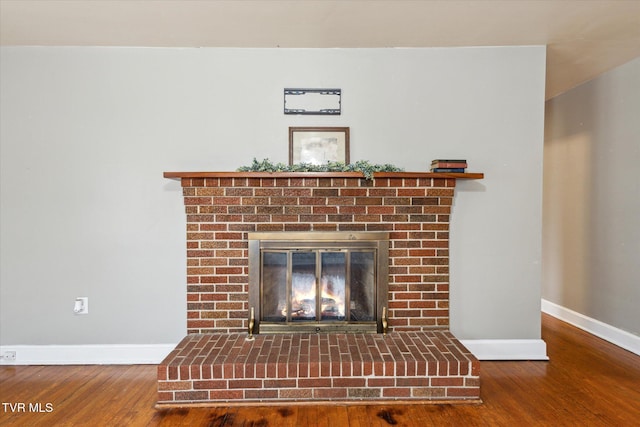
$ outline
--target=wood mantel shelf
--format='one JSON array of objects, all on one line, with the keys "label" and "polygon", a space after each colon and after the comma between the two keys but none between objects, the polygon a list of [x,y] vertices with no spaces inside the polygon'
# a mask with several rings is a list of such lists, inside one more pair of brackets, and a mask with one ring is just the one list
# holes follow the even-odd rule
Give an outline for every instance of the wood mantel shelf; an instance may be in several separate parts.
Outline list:
[{"label": "wood mantel shelf", "polygon": [[[185,178],[318,178],[322,177],[335,178],[364,178],[363,174],[359,172],[238,172],[163,172],[164,178],[180,179]],[[422,172],[375,172],[373,178],[434,178],[457,179],[484,179],[484,173],[444,173]]]}]

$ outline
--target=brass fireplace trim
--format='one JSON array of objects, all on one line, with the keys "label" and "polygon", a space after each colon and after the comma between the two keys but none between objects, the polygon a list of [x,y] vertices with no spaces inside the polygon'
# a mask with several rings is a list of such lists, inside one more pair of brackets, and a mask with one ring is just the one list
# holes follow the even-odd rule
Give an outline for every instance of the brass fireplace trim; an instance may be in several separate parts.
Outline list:
[{"label": "brass fireplace trim", "polygon": [[[383,314],[388,303],[388,292],[389,232],[352,232],[254,232],[248,233],[249,247],[249,306],[254,308],[254,314],[253,333],[318,333],[322,332],[345,333],[381,333],[386,332],[386,316]],[[319,243],[323,249],[333,250],[342,249],[346,246],[350,249],[367,248],[374,248],[376,252],[376,296],[375,300],[376,320],[369,322],[351,322],[331,321],[296,323],[270,322],[261,322],[261,253],[262,249],[293,249],[318,248]]]},{"label": "brass fireplace trim", "polygon": [[290,241],[333,241],[337,242],[352,241],[388,241],[389,237],[389,232],[360,232],[350,231],[340,232],[308,231],[306,232],[252,232],[248,233],[248,237],[249,241],[255,240],[266,241],[281,241],[285,240]]}]

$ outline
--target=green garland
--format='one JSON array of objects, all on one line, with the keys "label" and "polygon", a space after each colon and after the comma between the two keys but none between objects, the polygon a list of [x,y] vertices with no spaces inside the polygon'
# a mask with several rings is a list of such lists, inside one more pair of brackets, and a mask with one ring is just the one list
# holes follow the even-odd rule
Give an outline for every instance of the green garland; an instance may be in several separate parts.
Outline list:
[{"label": "green garland", "polygon": [[306,163],[300,163],[291,165],[287,165],[283,163],[273,163],[268,159],[259,161],[255,158],[250,166],[242,166],[237,169],[238,172],[361,172],[367,180],[372,180],[374,172],[401,172],[403,169],[390,164],[371,164],[370,162],[361,160],[354,163],[348,164],[341,162],[327,162],[326,164],[318,165]]}]

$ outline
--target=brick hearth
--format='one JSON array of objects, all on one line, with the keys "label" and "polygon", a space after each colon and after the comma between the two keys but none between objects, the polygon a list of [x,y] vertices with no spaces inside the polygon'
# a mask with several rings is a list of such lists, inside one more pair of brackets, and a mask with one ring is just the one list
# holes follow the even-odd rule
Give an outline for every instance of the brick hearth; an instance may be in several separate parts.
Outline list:
[{"label": "brick hearth", "polygon": [[159,367],[159,404],[166,403],[250,402],[324,400],[340,401],[419,400],[460,400],[479,399],[479,362],[447,331],[415,332],[396,332],[386,336],[374,334],[304,334],[258,335],[251,342],[244,333],[219,334],[194,334],[187,336]]},{"label": "brick hearth", "polygon": [[[159,404],[179,404],[191,402],[220,402],[242,399],[318,400],[479,399],[478,361],[449,333],[449,223],[456,179],[480,179],[482,174],[379,173],[371,181],[356,173],[283,173],[165,172],[165,178],[181,178],[187,217],[187,330],[189,334],[158,368]],[[323,358],[323,334],[276,337],[257,335],[255,341],[244,341],[248,324],[248,233],[258,231],[389,231],[389,335],[336,335],[327,338],[329,353]],[[321,371],[313,377],[299,375],[312,370],[300,359],[291,359],[293,353],[283,354],[270,343],[283,339],[308,343],[298,348],[319,352],[319,366],[352,365],[351,374]],[[368,375],[354,373],[360,363],[377,368]],[[280,365],[294,368],[299,374],[281,376]],[[370,350],[371,363],[355,350],[366,347]],[[408,366],[422,367],[425,362],[425,373],[408,373]],[[220,354],[228,349],[238,357],[234,360]],[[226,357],[222,368],[217,368],[216,357]],[[372,389],[372,396],[357,395],[364,389]],[[406,340],[419,340],[423,344],[409,345]],[[265,370],[264,377],[257,377],[258,369]],[[375,343],[376,352],[369,346],[362,343]],[[433,366],[438,366],[436,375],[432,379]],[[452,372],[445,381],[442,372]],[[349,340],[356,340],[358,345],[349,345]],[[254,376],[246,376],[254,367]],[[426,363],[432,356],[437,362]],[[342,357],[338,363],[333,354]],[[271,378],[275,368],[278,376]]]}]

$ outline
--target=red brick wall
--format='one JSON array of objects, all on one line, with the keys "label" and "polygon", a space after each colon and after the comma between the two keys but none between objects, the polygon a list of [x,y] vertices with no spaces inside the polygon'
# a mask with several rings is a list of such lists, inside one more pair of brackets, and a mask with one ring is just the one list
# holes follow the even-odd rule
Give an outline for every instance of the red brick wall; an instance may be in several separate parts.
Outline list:
[{"label": "red brick wall", "polygon": [[230,332],[244,331],[248,323],[248,231],[390,231],[389,270],[389,325],[394,330],[425,330],[449,327],[449,221],[456,180],[439,178],[376,178],[372,181],[361,178],[312,177],[306,178],[253,178],[249,172],[248,177],[181,178],[187,217],[187,333]]}]

